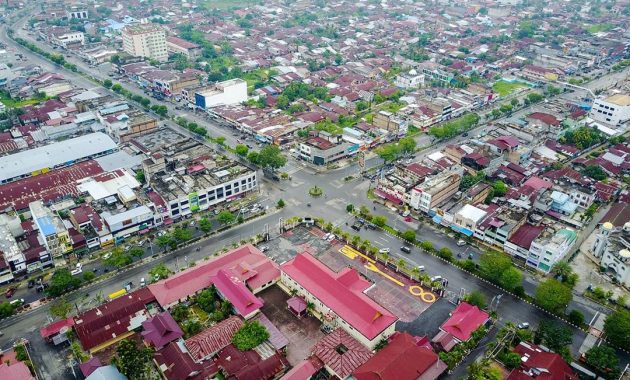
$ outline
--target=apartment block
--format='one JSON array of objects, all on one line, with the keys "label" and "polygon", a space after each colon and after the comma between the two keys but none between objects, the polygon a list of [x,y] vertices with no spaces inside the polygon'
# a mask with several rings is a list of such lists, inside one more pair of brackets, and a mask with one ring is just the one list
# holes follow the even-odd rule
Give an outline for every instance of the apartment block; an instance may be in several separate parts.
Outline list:
[{"label": "apartment block", "polygon": [[123,50],[130,55],[138,57],[143,57],[156,60],[160,62],[165,62],[168,58],[168,54],[165,31],[159,26],[152,24],[139,24],[141,25],[127,26],[122,29]]}]

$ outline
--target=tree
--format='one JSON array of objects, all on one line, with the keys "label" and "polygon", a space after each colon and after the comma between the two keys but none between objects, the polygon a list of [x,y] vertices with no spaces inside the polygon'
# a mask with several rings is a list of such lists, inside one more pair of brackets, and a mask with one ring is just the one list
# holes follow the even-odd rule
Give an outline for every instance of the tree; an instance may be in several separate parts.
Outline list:
[{"label": "tree", "polygon": [[434,249],[433,243],[431,241],[425,240],[420,243],[420,247],[424,250],[428,252],[432,252]]},{"label": "tree", "polygon": [[578,326],[581,326],[584,322],[584,316],[580,311],[576,310],[571,310],[571,311],[568,315],[568,321]]},{"label": "tree", "polygon": [[503,364],[509,369],[519,368],[522,363],[522,360],[520,354],[514,352],[510,352],[506,354],[501,358]]},{"label": "tree", "polygon": [[387,218],[384,216],[379,215],[375,215],[372,219],[372,223],[377,226],[382,228],[383,227],[385,226],[387,222]]},{"label": "tree", "polygon": [[216,289],[213,287],[206,289],[201,292],[195,297],[195,301],[200,308],[206,312],[210,313],[214,312],[216,308],[215,304],[217,300],[217,296]]},{"label": "tree", "polygon": [[217,144],[222,146],[225,145],[226,138],[223,136],[218,136],[220,137],[216,137],[215,140]]},{"label": "tree", "polygon": [[559,352],[566,346],[570,345],[572,341],[572,331],[568,328],[550,320],[542,320],[537,331],[536,332],[534,338],[535,343],[542,343],[555,352]]},{"label": "tree", "polygon": [[259,165],[259,160],[260,156],[258,152],[252,151],[253,152],[249,152],[247,156],[247,160],[251,163],[257,165]]},{"label": "tree", "polygon": [[110,88],[112,87],[113,83],[110,79],[105,79],[103,82],[103,86],[109,89]]},{"label": "tree", "polygon": [[122,85],[121,85],[117,83],[112,85],[111,90],[112,90],[117,93],[120,93],[123,89]]},{"label": "tree", "polygon": [[438,256],[448,261],[452,261],[453,257],[453,253],[451,249],[447,247],[442,247],[437,253]]},{"label": "tree", "polygon": [[189,314],[189,308],[183,304],[179,304],[175,306],[170,310],[170,313],[175,321],[179,323],[181,323],[188,318]]},{"label": "tree", "polygon": [[491,250],[483,253],[480,257],[479,266],[482,276],[491,281],[498,284],[502,275],[508,268],[512,267],[511,259],[506,255],[500,252]]},{"label": "tree", "polygon": [[487,300],[484,294],[479,291],[475,290],[476,291],[473,291],[465,297],[466,302],[467,302],[472,305],[474,305],[480,308],[480,309],[484,309],[487,305]]},{"label": "tree", "polygon": [[164,263],[160,263],[152,268],[153,269],[149,270],[149,276],[150,274],[152,280],[158,280],[167,278],[172,272]]},{"label": "tree", "polygon": [[193,235],[193,231],[187,228],[176,228],[173,233],[173,238],[179,243],[187,241],[191,239]]},{"label": "tree", "polygon": [[522,285],[522,274],[516,267],[510,267],[504,271],[501,275],[499,279],[499,285],[505,289],[509,291],[513,291],[516,287]]},{"label": "tree", "polygon": [[139,180],[137,181],[143,184],[144,182],[145,184],[146,178],[143,170],[137,170],[135,174],[136,180]]},{"label": "tree", "polygon": [[620,347],[630,347],[630,311],[621,309],[610,314],[606,319],[604,325],[604,331],[609,342],[614,345]]},{"label": "tree", "polygon": [[349,203],[346,207],[346,211],[349,213],[352,213],[354,210],[354,205],[350,204]]},{"label": "tree", "polygon": [[129,250],[129,255],[134,258],[138,258],[142,256],[145,252],[146,251],[142,248],[137,246],[133,247]]},{"label": "tree", "polygon": [[169,235],[165,234],[166,235],[158,236],[156,240],[156,244],[161,248],[165,250],[166,250],[166,248],[172,245],[173,238]]},{"label": "tree", "polygon": [[246,157],[248,153],[249,149],[246,145],[242,144],[239,144],[235,146],[235,153],[240,156],[242,157]]},{"label": "tree", "polygon": [[15,309],[14,305],[13,305],[8,302],[0,302],[0,318],[4,318],[8,317],[12,315]]},{"label": "tree", "polygon": [[104,261],[106,265],[113,266],[117,268],[121,268],[132,263],[132,258],[125,252],[121,248],[116,248],[111,251],[111,256]]},{"label": "tree", "polygon": [[247,351],[257,346],[267,340],[270,335],[266,328],[257,321],[248,321],[236,332],[232,340],[232,342],[236,348],[242,351]]},{"label": "tree", "polygon": [[405,137],[400,139],[398,143],[401,153],[413,153],[415,150],[417,145],[415,140],[411,137]]},{"label": "tree", "polygon": [[595,368],[600,372],[604,374],[606,378],[615,379],[618,377],[619,369],[619,360],[614,349],[604,345],[592,347],[585,354],[586,363]]},{"label": "tree", "polygon": [[57,301],[52,304],[50,308],[50,315],[63,319],[67,318],[73,308],[73,305],[67,301],[65,297],[60,297]]},{"label": "tree", "polygon": [[79,286],[81,282],[80,278],[72,276],[69,269],[63,268],[55,271],[51,279],[49,288],[47,290],[48,295],[55,297],[59,296]]},{"label": "tree", "polygon": [[405,230],[401,235],[402,238],[408,242],[414,242],[416,238],[416,232],[412,230]]},{"label": "tree", "polygon": [[539,284],[539,285],[536,289],[534,298],[536,303],[543,308],[549,311],[556,313],[561,313],[572,300],[572,293],[571,289],[555,279],[547,279]]},{"label": "tree", "polygon": [[88,271],[83,273],[83,277],[84,281],[88,282],[92,281],[96,277],[95,273],[91,271]]},{"label": "tree", "polygon": [[606,180],[607,176],[606,172],[599,166],[593,165],[589,165],[591,166],[588,166],[582,170],[582,174],[599,181]]},{"label": "tree", "polygon": [[127,376],[130,380],[143,379],[148,379],[151,372],[149,368],[152,362],[153,350],[146,347],[138,348],[135,342],[125,339],[118,344],[115,355],[112,361],[123,375]]},{"label": "tree", "polygon": [[399,154],[399,150],[397,146],[393,144],[385,144],[376,149],[376,152],[384,161],[389,162],[393,161],[397,158]]},{"label": "tree", "polygon": [[266,168],[270,168],[274,170],[278,169],[286,164],[287,159],[281,152],[279,147],[275,145],[268,145],[263,147],[259,153],[258,159],[258,163],[261,167]]},{"label": "tree", "polygon": [[212,230],[213,224],[212,226],[212,222],[206,217],[204,217],[199,220],[199,228],[202,232],[207,233]]},{"label": "tree", "polygon": [[494,196],[501,197],[507,193],[509,189],[509,188],[503,181],[499,180],[493,184],[493,192]]},{"label": "tree", "polygon": [[279,199],[276,206],[278,207],[276,208],[281,208],[285,207],[285,201],[284,203],[283,199]]},{"label": "tree", "polygon": [[222,224],[225,225],[231,224],[236,220],[236,216],[232,213],[230,211],[224,210],[218,214],[217,220]]}]

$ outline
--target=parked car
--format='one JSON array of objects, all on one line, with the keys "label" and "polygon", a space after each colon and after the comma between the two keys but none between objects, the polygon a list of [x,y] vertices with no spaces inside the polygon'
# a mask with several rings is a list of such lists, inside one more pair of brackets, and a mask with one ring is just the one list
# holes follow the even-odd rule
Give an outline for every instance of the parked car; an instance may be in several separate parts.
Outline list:
[{"label": "parked car", "polygon": [[407,246],[403,246],[399,249],[403,252],[407,254],[410,254],[411,252],[411,247]]},{"label": "parked car", "polygon": [[379,253],[388,253],[390,252],[390,248],[383,248],[379,250]]},{"label": "parked car", "polygon": [[466,242],[465,241],[460,239],[460,240],[457,241],[457,246],[462,246],[466,245]]},{"label": "parked car", "polygon": [[10,287],[5,293],[5,297],[7,298],[11,298],[14,294],[17,288],[13,287]]},{"label": "parked car", "polygon": [[263,253],[268,251],[269,249],[270,248],[266,246],[262,246],[259,248],[262,253],[263,251]]},{"label": "parked car", "polygon": [[25,301],[23,300],[25,299],[16,299],[9,302],[12,306],[13,306],[17,307],[23,305]]},{"label": "parked car", "polygon": [[144,277],[143,276],[140,280],[140,286],[143,287],[146,285],[146,282]]},{"label": "parked car", "polygon": [[517,327],[520,329],[528,329],[530,326],[531,325],[527,322],[522,322],[517,325]]},{"label": "parked car", "polygon": [[425,267],[424,265],[421,265],[417,266],[417,269],[420,271],[424,272],[425,271]]},{"label": "parked car", "polygon": [[29,280],[28,283],[28,288],[33,288],[35,285],[35,281],[33,280]]}]

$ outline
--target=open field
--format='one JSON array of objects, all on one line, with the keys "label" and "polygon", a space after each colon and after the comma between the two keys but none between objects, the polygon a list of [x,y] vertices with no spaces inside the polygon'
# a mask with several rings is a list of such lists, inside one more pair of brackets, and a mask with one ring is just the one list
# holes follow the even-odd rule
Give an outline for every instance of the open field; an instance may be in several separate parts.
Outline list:
[{"label": "open field", "polygon": [[517,82],[512,82],[512,83],[501,80],[502,81],[498,81],[492,86],[493,90],[497,92],[500,96],[506,96],[513,92],[517,89],[522,87],[526,87],[527,86],[523,83]]}]

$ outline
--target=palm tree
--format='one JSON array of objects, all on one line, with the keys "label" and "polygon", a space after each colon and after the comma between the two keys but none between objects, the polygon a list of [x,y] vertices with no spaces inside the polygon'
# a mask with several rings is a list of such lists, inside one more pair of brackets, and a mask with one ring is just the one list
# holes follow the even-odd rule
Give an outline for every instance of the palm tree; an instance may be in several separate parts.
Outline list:
[{"label": "palm tree", "polygon": [[306,305],[306,309],[308,314],[311,315],[315,308],[315,304],[312,302],[307,302]]},{"label": "palm tree", "polygon": [[334,235],[340,236],[342,233],[342,232],[341,228],[337,227],[335,227],[332,232],[333,232]]},{"label": "palm tree", "polygon": [[414,278],[419,279],[421,272],[418,267],[414,267],[411,269],[411,273]]},{"label": "palm tree", "polygon": [[401,258],[401,259],[398,260],[397,265],[397,271],[402,270],[400,269],[404,270],[405,269],[407,264],[405,260]]},{"label": "palm tree", "polygon": [[386,252],[382,252],[381,254],[380,252],[380,256],[383,261],[384,261],[384,262],[386,266],[389,261],[389,254]]},{"label": "palm tree", "polygon": [[357,247],[359,244],[361,240],[360,236],[356,235],[354,235],[351,240],[351,244],[355,247]]},{"label": "palm tree", "polygon": [[297,289],[291,289],[290,291],[290,295],[293,297],[295,297],[298,293]]}]

